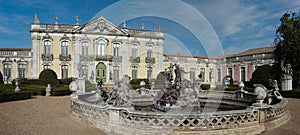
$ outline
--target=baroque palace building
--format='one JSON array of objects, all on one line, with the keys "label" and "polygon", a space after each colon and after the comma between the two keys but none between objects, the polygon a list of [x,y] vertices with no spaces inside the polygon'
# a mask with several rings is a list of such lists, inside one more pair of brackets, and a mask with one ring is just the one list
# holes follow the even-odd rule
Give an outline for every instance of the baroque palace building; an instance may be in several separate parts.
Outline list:
[{"label": "baroque palace building", "polygon": [[78,16],[76,19],[76,24],[72,25],[58,23],[57,17],[54,24],[42,24],[38,19],[37,15],[35,15],[34,23],[31,24],[31,48],[0,48],[0,66],[2,74],[10,79],[21,77],[34,79],[38,77],[41,71],[45,69],[52,69],[57,73],[58,78],[83,77],[95,83],[98,79],[102,79],[106,83],[112,83],[115,81],[121,80],[124,75],[128,75],[131,79],[138,78],[155,78],[160,72],[165,70],[171,64],[178,63],[186,73],[184,77],[191,80],[195,80],[200,73],[203,78],[200,79],[202,83],[210,83],[213,81],[217,83],[222,83],[223,78],[227,75],[231,76],[236,82],[250,80],[253,72],[257,67],[266,64],[271,64],[274,62],[272,53],[275,47],[268,47],[252,49],[236,54],[219,58],[209,58],[205,56],[187,56],[176,54],[163,54],[164,44],[164,33],[160,30],[160,26],[154,31],[141,29],[132,29],[126,28],[126,23],[123,21],[123,27],[119,27],[101,16],[85,24],[80,25]]},{"label": "baroque palace building", "polygon": [[36,16],[35,21],[31,26],[32,48],[32,59],[31,78],[37,78],[40,72],[45,69],[50,68],[54,70],[58,75],[59,78],[75,77],[76,78],[81,76],[95,82],[95,80],[101,79],[105,82],[113,82],[121,79],[123,75],[127,75],[133,78],[154,78],[159,72],[163,70],[163,51],[164,35],[158,26],[157,31],[130,29],[126,28],[126,24],[124,23],[122,28],[115,25],[103,17],[97,18],[83,25],[79,25],[79,20],[77,17],[75,25],[70,25],[58,24],[58,19],[56,18],[55,24],[40,24]]}]

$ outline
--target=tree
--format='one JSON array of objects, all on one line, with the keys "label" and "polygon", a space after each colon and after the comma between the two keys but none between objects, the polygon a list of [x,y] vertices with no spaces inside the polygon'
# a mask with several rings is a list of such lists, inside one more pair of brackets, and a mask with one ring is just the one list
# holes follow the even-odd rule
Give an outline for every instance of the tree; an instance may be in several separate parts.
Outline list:
[{"label": "tree", "polygon": [[272,72],[272,67],[269,65],[262,65],[264,66],[260,66],[252,73],[252,77],[251,82],[253,84],[262,84],[266,87],[268,88],[271,86],[269,86],[270,84],[269,79],[273,80],[275,77],[275,76]]},{"label": "tree", "polygon": [[4,82],[3,80],[3,76],[0,70],[0,84],[3,84]]},{"label": "tree", "polygon": [[297,80],[296,83],[299,83],[295,86],[299,86],[300,76],[300,19],[299,14],[297,14],[293,12],[286,12],[280,19],[281,23],[279,27],[277,28],[276,33],[276,37],[274,41],[275,46],[276,44],[276,49],[274,50],[275,62],[274,66],[275,68],[274,70],[276,73],[278,81],[283,73],[280,66],[282,65],[291,64],[293,72],[293,80]]}]

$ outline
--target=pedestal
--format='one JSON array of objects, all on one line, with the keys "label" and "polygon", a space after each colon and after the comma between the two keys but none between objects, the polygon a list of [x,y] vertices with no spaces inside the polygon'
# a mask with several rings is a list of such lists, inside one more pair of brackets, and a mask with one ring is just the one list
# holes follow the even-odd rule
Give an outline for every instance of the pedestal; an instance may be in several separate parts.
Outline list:
[{"label": "pedestal", "polygon": [[215,80],[213,77],[211,80],[210,86],[210,90],[215,90],[216,89],[216,85]]},{"label": "pedestal", "polygon": [[79,78],[77,79],[79,90],[78,88],[77,93],[85,93],[86,92],[85,89],[85,79],[81,78]]},{"label": "pedestal", "polygon": [[281,90],[284,91],[288,91],[292,90],[292,77],[285,77],[287,78],[282,78],[281,81]]}]

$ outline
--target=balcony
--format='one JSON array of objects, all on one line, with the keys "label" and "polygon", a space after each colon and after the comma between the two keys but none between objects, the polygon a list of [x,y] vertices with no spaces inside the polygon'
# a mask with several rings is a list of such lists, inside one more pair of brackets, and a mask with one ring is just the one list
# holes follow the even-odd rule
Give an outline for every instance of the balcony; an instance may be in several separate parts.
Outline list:
[{"label": "balcony", "polygon": [[71,55],[61,54],[59,56],[60,61],[71,61]]},{"label": "balcony", "polygon": [[45,61],[53,61],[53,54],[42,54],[42,60]]},{"label": "balcony", "polygon": [[135,63],[140,63],[140,57],[130,57],[130,62]]},{"label": "balcony", "polygon": [[121,62],[122,60],[122,56],[113,56],[112,59],[113,62]]},{"label": "balcony", "polygon": [[155,58],[153,58],[145,57],[145,63],[155,63]]},{"label": "balcony", "polygon": [[112,56],[110,55],[96,55],[96,60],[99,61],[112,61]]}]

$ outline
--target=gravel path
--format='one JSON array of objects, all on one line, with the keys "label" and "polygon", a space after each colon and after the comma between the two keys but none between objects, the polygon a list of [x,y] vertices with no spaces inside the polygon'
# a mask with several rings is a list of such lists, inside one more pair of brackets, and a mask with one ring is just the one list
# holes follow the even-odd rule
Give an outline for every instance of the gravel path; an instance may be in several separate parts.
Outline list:
[{"label": "gravel path", "polygon": [[22,135],[20,134],[28,135],[88,135],[104,135],[104,133],[91,125],[85,124],[72,117],[69,112],[70,104],[70,96],[60,97],[45,97],[39,96],[32,99],[12,102],[0,103],[0,135],[15,135],[13,134]]},{"label": "gravel path", "polygon": [[[69,96],[59,97],[46,97],[38,96],[28,100],[0,103],[0,135],[40,135],[104,135],[104,133],[91,125],[86,124],[72,117],[69,112],[70,104],[70,100]],[[291,114],[291,118],[289,122],[282,126],[272,130],[266,131],[261,135],[280,135],[284,134],[289,135],[295,135],[300,134],[300,99],[288,99],[289,103],[287,107]]]}]

